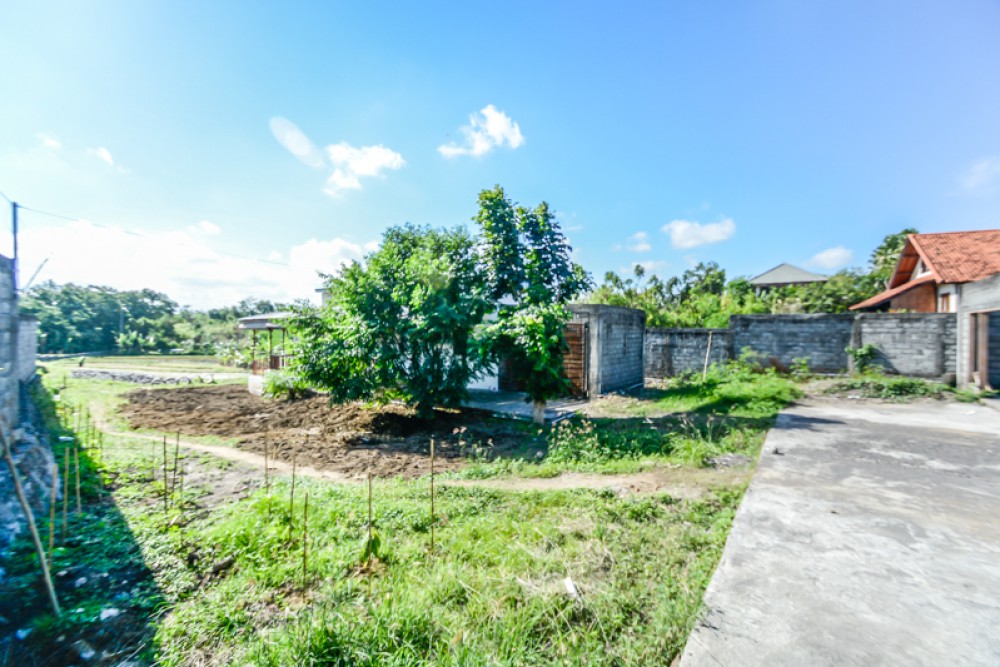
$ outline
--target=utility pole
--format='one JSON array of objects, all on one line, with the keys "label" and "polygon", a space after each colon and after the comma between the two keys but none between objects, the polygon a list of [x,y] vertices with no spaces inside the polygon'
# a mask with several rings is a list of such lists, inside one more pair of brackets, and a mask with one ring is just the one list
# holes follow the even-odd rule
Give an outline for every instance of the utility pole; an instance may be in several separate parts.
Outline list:
[{"label": "utility pole", "polygon": [[13,291],[16,299],[18,288],[18,269],[19,259],[18,236],[19,232],[18,227],[18,212],[19,206],[16,202],[12,202],[12,221],[13,243],[12,272]]}]

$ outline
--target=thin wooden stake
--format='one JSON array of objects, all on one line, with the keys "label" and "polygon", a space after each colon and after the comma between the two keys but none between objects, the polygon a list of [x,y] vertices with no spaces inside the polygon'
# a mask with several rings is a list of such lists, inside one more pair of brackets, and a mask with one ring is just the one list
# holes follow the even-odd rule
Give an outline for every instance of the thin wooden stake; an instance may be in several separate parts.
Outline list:
[{"label": "thin wooden stake", "polygon": [[79,454],[79,448],[74,448],[73,452],[75,461],[76,481],[75,487],[76,493],[76,498],[77,512],[78,514],[82,513],[81,492],[80,494],[81,482]]},{"label": "thin wooden stake", "polygon": [[372,570],[373,558],[372,539],[373,535],[372,514],[372,475],[370,471],[368,474],[368,540],[367,544],[368,556],[368,592],[369,598],[371,598],[372,588]]},{"label": "thin wooden stake", "polygon": [[9,467],[14,484],[16,494],[27,519],[41,567],[47,590],[55,615],[59,617],[61,612],[51,577],[45,553],[34,517],[32,509],[25,496],[19,475],[11,453],[11,447],[6,424],[2,424],[0,428],[0,437],[4,448],[5,458]]},{"label": "thin wooden stake", "polygon": [[62,520],[62,529],[61,542],[64,547],[66,543],[66,539],[68,520],[68,508],[69,486],[70,471],[69,462],[69,444],[65,443],[63,447],[63,497]]},{"label": "thin wooden stake", "polygon": [[163,473],[163,493],[164,513],[168,512],[169,507],[168,490],[168,465],[167,442],[167,438],[164,434],[162,443],[163,465],[162,463]]},{"label": "thin wooden stake", "polygon": [[176,486],[177,481],[178,469],[179,451],[180,435],[179,430],[176,435],[174,454],[173,471],[173,480],[171,486],[172,492]]},{"label": "thin wooden stake", "polygon": [[267,518],[270,520],[271,513],[270,494],[269,456],[269,444],[267,435],[265,432],[264,443],[264,473],[265,483],[266,505]]},{"label": "thin wooden stake", "polygon": [[703,381],[707,378],[707,374],[709,363],[712,346],[713,334],[712,330],[709,333],[707,344],[703,370]]},{"label": "thin wooden stake", "polygon": [[308,563],[308,519],[309,497],[308,491],[306,491],[304,501],[303,530],[303,544],[302,563],[303,573],[302,573],[304,585],[307,579]]},{"label": "thin wooden stake", "polygon": [[54,546],[58,484],[59,477],[58,472],[59,468],[57,463],[54,461],[52,467],[52,484],[50,501],[48,547],[50,566],[52,561],[54,552]]},{"label": "thin wooden stake", "polygon": [[291,483],[290,498],[289,521],[289,537],[291,534],[292,529],[294,526],[294,497],[296,477],[296,456],[293,455],[292,478]]},{"label": "thin wooden stake", "polygon": [[433,555],[435,546],[435,467],[435,443],[432,437],[430,443],[430,554]]}]

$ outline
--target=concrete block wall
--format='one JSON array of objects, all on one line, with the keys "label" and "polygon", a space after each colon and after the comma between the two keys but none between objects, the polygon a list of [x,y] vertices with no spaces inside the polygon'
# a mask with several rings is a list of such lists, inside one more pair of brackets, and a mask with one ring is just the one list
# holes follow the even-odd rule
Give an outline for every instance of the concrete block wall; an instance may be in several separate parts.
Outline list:
[{"label": "concrete block wall", "polygon": [[874,345],[878,352],[875,362],[888,372],[917,377],[942,378],[955,372],[955,345],[947,340],[956,338],[956,315],[951,313],[865,313],[857,315],[851,341],[853,348],[869,344]]},{"label": "concrete block wall", "polygon": [[787,314],[783,315],[735,315],[730,318],[733,356],[738,357],[744,348],[748,348],[789,368],[796,358],[807,358],[810,370],[821,373],[843,372],[847,366],[848,356],[845,350],[850,345],[854,314]]},{"label": "concrete block wall", "polygon": [[995,388],[1000,386],[1000,273],[987,279],[959,286],[961,290],[959,303],[957,349],[957,375],[959,384],[967,384],[969,380],[969,354],[971,319],[972,313],[978,312],[995,311],[990,316],[990,338],[988,343],[990,351],[990,384]]},{"label": "concrete block wall", "polygon": [[[645,345],[645,377],[661,379],[689,372],[701,372],[704,367],[707,352],[710,364],[726,363],[731,357],[731,332],[727,329],[704,329],[650,328],[646,330]],[[711,335],[711,348],[709,351],[709,341]]]},{"label": "concrete block wall", "polygon": [[590,304],[575,304],[570,306],[572,321],[586,323],[589,331],[588,392],[592,396],[626,389],[642,384],[644,380],[644,360],[645,314],[642,310],[622,307]]}]

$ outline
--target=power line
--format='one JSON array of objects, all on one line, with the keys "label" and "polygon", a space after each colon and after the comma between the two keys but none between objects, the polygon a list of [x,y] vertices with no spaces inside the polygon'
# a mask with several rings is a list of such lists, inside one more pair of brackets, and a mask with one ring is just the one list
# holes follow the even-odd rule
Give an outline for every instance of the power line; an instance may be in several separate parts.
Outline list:
[{"label": "power line", "polygon": [[[94,222],[86,218],[68,216],[27,206],[19,205],[20,210],[74,222],[82,221],[93,226],[113,231],[117,231],[134,236],[146,238],[150,235],[139,231],[130,230],[119,227]],[[237,254],[213,249],[216,254],[251,261],[280,266],[291,266],[286,262],[282,262]],[[175,241],[177,245],[189,247],[195,247],[194,244]],[[1,190],[0,193],[9,203],[13,203]]]},{"label": "power line", "polygon": [[2,196],[9,204],[13,204],[12,200],[10,200],[1,190],[0,192],[0,196]]}]

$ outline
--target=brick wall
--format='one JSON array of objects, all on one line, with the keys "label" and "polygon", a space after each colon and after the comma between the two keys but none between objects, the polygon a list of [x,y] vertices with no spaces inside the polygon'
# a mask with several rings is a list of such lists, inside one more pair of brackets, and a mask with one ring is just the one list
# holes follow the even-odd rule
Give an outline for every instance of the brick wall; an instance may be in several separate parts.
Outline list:
[{"label": "brick wall", "polygon": [[857,315],[852,338],[852,346],[857,348],[871,343],[877,350],[876,363],[889,372],[918,377],[939,378],[955,373],[955,361],[956,315],[951,313],[865,313]]},{"label": "brick wall", "polygon": [[[724,363],[730,359],[731,337],[729,329],[700,329],[650,328],[646,330],[645,345],[645,376],[651,378],[665,378],[688,372],[702,372],[708,352],[710,364]],[[707,349],[711,335],[711,350]]]}]

